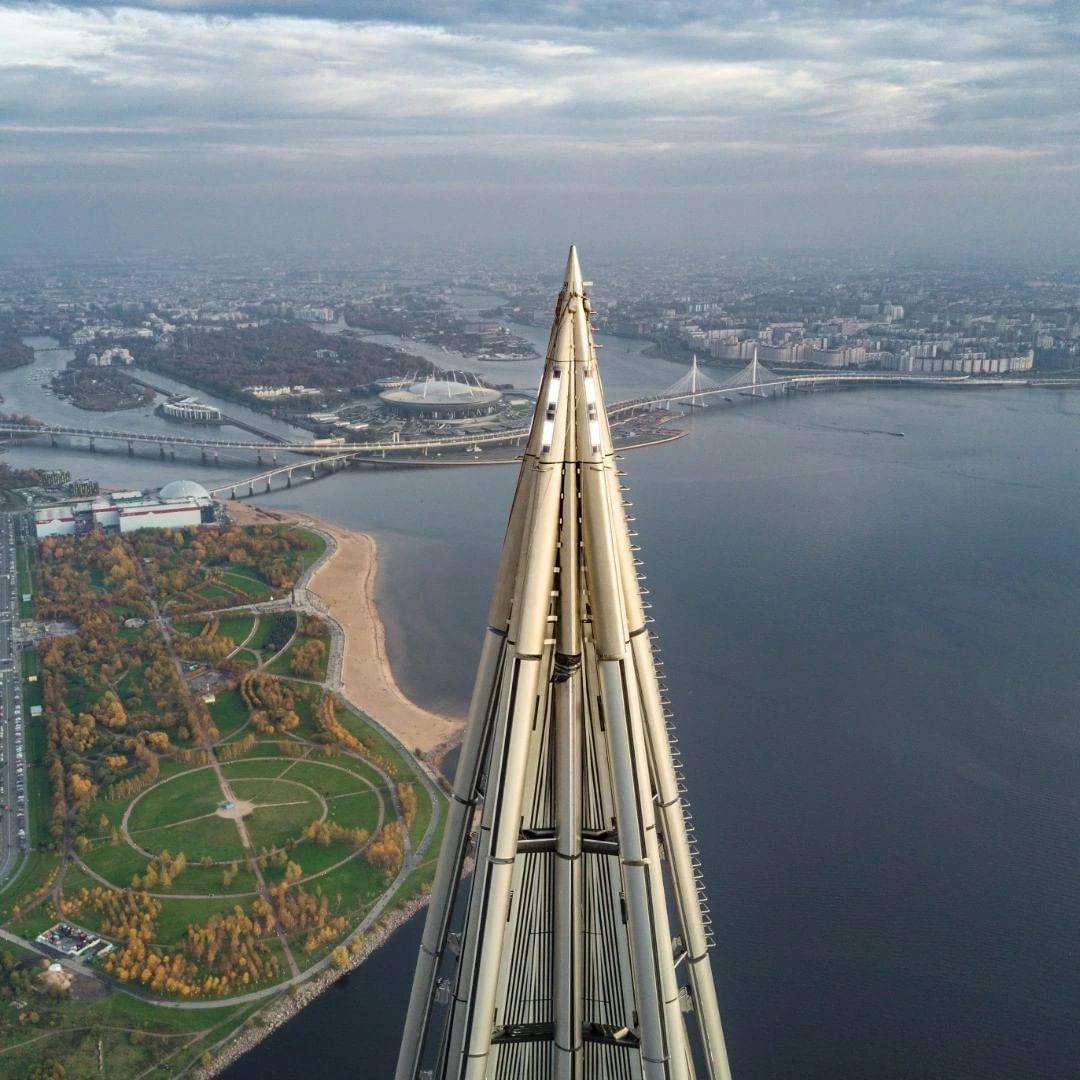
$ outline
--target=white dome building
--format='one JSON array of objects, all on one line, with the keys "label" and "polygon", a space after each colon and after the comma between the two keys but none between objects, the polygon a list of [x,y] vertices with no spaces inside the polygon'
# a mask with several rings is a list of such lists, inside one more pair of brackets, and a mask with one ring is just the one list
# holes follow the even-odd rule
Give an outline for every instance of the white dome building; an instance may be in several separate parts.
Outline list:
[{"label": "white dome building", "polygon": [[158,496],[161,501],[166,502],[195,499],[210,502],[211,497],[206,489],[200,484],[191,480],[176,480],[168,483],[159,489]]},{"label": "white dome building", "polygon": [[482,385],[478,382],[462,381],[455,379],[431,377],[415,381],[405,387],[388,390],[380,394],[380,400],[392,411],[402,415],[431,419],[454,419],[493,414],[502,396],[501,392]]}]

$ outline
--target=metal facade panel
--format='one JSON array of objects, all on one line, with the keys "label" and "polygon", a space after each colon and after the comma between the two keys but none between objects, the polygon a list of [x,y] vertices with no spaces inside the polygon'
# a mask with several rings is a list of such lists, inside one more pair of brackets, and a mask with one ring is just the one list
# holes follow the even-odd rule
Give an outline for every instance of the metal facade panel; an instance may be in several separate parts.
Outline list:
[{"label": "metal facade panel", "polygon": [[[530,434],[512,507],[446,833],[416,973],[396,1080],[416,1080],[423,1068],[440,1080],[691,1080],[729,1077],[708,955],[700,889],[638,577],[592,341],[589,305],[575,251],[571,249]],[[449,933],[458,926],[460,948],[448,949]],[[463,877],[469,851],[476,852],[473,874]],[[695,1022],[688,1024],[682,1007],[694,1003]]]}]

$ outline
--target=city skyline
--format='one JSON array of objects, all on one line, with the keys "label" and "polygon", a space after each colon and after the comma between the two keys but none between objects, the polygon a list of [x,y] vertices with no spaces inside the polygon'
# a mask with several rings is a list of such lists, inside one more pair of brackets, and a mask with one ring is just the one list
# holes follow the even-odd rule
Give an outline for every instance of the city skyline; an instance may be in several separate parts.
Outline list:
[{"label": "city skyline", "polygon": [[462,3],[433,15],[428,6],[163,1],[110,7],[0,4],[0,35],[9,46],[0,62],[0,182],[5,192],[0,235],[8,249],[115,250],[135,247],[201,251],[282,245],[468,246],[506,251],[524,243],[562,249],[569,240],[613,250],[660,247],[749,251],[880,249],[1066,255],[1077,239],[1076,15],[1061,3],[770,6],[542,4],[522,12],[485,3]]}]

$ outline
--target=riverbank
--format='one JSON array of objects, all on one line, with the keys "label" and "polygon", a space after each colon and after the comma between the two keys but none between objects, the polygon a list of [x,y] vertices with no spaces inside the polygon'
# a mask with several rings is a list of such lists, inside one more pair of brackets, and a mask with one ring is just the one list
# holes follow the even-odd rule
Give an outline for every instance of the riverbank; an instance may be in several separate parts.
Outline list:
[{"label": "riverbank", "polygon": [[304,984],[286,991],[258,1014],[262,1022],[254,1026],[244,1025],[220,1044],[213,1053],[211,1063],[199,1072],[200,1080],[208,1080],[221,1074],[248,1052],[295,1016],[320,995],[361,965],[389,940],[392,934],[426,907],[428,902],[428,897],[416,897],[381,920],[364,938],[362,946],[355,954],[350,952],[348,963],[341,969],[327,968]]},{"label": "riverbank", "polygon": [[335,523],[307,514],[267,509],[238,500],[227,504],[229,513],[238,524],[292,523],[313,525],[333,538],[334,548],[305,584],[344,631],[341,691],[349,701],[396,736],[405,747],[426,754],[460,737],[464,719],[425,710],[407,698],[396,682],[387,653],[385,627],[377,607],[378,551],[372,536],[346,529]]}]

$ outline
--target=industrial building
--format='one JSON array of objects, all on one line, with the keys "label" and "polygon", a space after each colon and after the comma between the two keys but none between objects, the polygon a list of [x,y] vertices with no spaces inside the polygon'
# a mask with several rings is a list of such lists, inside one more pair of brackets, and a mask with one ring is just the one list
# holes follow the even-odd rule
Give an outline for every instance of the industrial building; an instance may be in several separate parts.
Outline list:
[{"label": "industrial building", "polygon": [[167,484],[155,493],[135,491],[109,493],[90,498],[72,500],[65,503],[39,507],[34,510],[34,526],[37,539],[61,535],[83,535],[97,527],[127,533],[146,528],[180,528],[216,522],[214,502],[205,488],[193,481],[179,480]]}]

